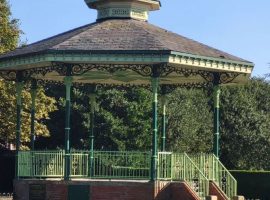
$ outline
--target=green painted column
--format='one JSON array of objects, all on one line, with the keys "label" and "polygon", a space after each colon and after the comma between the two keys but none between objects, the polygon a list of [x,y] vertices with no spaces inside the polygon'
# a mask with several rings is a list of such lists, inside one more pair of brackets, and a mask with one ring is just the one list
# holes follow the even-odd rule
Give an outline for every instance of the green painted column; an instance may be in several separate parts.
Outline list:
[{"label": "green painted column", "polygon": [[158,157],[157,142],[158,125],[157,121],[158,117],[157,115],[158,95],[158,91],[159,79],[157,76],[153,76],[155,77],[152,77],[152,90],[153,94],[152,105],[152,131],[153,129],[152,138],[152,148],[151,167],[151,181],[155,181],[157,178],[157,161]]},{"label": "green painted column", "polygon": [[214,87],[214,120],[214,142],[213,151],[215,155],[219,158],[219,140],[220,130],[219,132],[220,126],[220,92],[221,94],[220,86],[219,84],[215,84]]},{"label": "green painted column", "polygon": [[65,120],[65,165],[64,176],[64,180],[69,180],[70,178],[70,119],[71,101],[71,88],[73,79],[72,76],[67,76],[64,78],[64,82],[66,87],[66,94],[65,105],[66,109]]},{"label": "green painted column", "polygon": [[94,164],[94,120],[95,114],[96,100],[96,96],[95,91],[91,91],[93,92],[89,95],[90,110],[89,123],[89,139],[90,149],[89,166],[89,177],[93,177],[94,173],[93,162]]},{"label": "green painted column", "polygon": [[162,103],[162,148],[161,148],[164,153],[166,150],[166,119],[167,121],[166,116],[166,110],[167,102],[166,95],[162,95],[161,101]]},{"label": "green painted column", "polygon": [[31,84],[31,88],[30,92],[31,94],[31,101],[32,99],[31,106],[31,150],[33,151],[35,148],[35,121],[36,105],[37,88],[37,82],[36,80],[32,80]]},{"label": "green painted column", "polygon": [[16,83],[16,108],[17,112],[16,127],[16,150],[15,167],[15,175],[16,179],[19,179],[18,168],[18,159],[21,142],[20,143],[21,131],[21,121],[22,103],[22,92],[24,85],[22,81],[21,81],[19,76],[17,73],[18,77]]}]

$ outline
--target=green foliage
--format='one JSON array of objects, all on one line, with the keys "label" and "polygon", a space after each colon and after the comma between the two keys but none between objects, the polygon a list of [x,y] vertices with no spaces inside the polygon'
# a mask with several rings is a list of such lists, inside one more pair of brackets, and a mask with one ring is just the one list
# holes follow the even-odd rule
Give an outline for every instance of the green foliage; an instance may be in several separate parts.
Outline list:
[{"label": "green foliage", "polygon": [[[15,143],[16,117],[16,103],[15,84],[13,83],[7,82],[0,80],[0,100],[1,98],[0,105],[0,138],[3,143]],[[36,108],[36,114],[35,131],[37,136],[44,136],[49,137],[49,132],[47,128],[43,122],[44,120],[49,119],[48,113],[53,111],[57,108],[54,106],[55,100],[46,96],[43,89],[39,89],[37,93]],[[30,120],[31,98],[29,90],[24,90],[23,95],[23,101],[22,122],[22,126],[21,141],[23,145],[27,145],[30,141]]]},{"label": "green foliage", "polygon": [[15,47],[16,49],[19,39],[20,31],[18,27],[18,21],[17,19],[13,19],[11,18],[11,14],[9,6],[6,0],[0,0],[0,54],[14,49]]},{"label": "green foliage", "polygon": [[[106,89],[99,88],[97,96],[97,107],[95,115],[95,150],[138,150],[149,151],[151,146],[151,105],[150,92],[146,90],[137,88],[132,88],[128,90]],[[89,149],[89,126],[90,104],[87,90],[83,88],[81,89],[74,89],[72,97],[71,136],[71,142],[72,148],[79,149]],[[58,110],[50,114],[51,120],[47,123],[53,138],[48,138],[40,139],[37,146],[40,148],[48,147],[46,148],[62,148],[64,144],[64,117],[65,113],[64,104],[64,88],[60,86],[49,86],[47,89],[47,95],[56,97]]]},{"label": "green foliage", "polygon": [[97,134],[101,137],[98,137],[98,141],[105,141],[110,142],[105,146],[110,149],[127,150],[150,150],[151,132],[151,108],[150,93],[143,89],[130,89],[129,91],[112,89],[113,90],[103,91],[97,100],[100,102],[100,110],[97,118],[103,122],[101,126],[97,127]]},{"label": "green foliage", "polygon": [[167,144],[168,150],[172,150],[178,152],[186,152],[190,153],[203,152],[210,152],[212,148],[212,118],[211,106],[208,105],[209,99],[207,95],[207,91],[196,89],[192,90],[182,89],[178,89],[168,97],[169,102],[168,107],[168,139]]},{"label": "green foliage", "polygon": [[[0,79],[0,143],[6,144],[7,143],[15,143],[16,109],[16,101],[15,86],[13,82],[6,82]],[[6,0],[0,0],[0,54],[8,51],[12,50],[18,46],[19,36],[21,32],[18,27],[18,20],[11,18],[11,14],[9,6]],[[49,137],[49,132],[44,122],[49,118],[48,114],[56,109],[55,104],[55,99],[45,96],[43,88],[38,90],[36,108],[36,120],[35,124],[36,128],[36,135]],[[23,147],[21,148],[26,148],[30,141],[30,114],[31,98],[29,90],[29,86],[28,89],[23,91],[23,100],[22,125],[22,129],[21,140]]]},{"label": "green foliage", "polygon": [[270,150],[270,136],[269,132],[270,128],[270,101],[269,103],[270,95],[270,85],[266,80],[260,79],[252,79],[247,85],[235,87],[222,87],[221,106],[221,137],[222,147],[221,145],[222,158],[229,167],[233,169],[270,169],[270,160],[269,156]]}]

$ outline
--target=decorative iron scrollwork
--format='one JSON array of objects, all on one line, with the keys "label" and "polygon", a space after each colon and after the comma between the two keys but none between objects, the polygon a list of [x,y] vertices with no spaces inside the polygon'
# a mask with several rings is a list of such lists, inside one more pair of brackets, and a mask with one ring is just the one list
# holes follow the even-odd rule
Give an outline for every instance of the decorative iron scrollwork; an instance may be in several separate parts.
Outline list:
[{"label": "decorative iron scrollwork", "polygon": [[0,77],[1,77],[6,80],[9,81],[19,81],[26,82],[30,80],[31,80],[31,75],[28,71],[24,70],[18,71],[13,70],[11,71],[0,71]]},{"label": "decorative iron scrollwork", "polygon": [[[53,62],[52,65],[55,70],[56,71],[61,75],[65,75],[66,71],[69,66],[72,70],[71,71],[71,75],[81,75],[89,71],[95,70],[100,71],[105,71],[111,74],[112,74],[119,71],[125,71],[130,70],[135,72],[141,75],[146,77],[154,75],[154,71],[157,72],[159,77],[165,77],[169,75],[171,73],[175,71],[180,71],[173,67],[166,64],[151,65],[145,64],[93,64],[89,63],[81,64],[74,64],[57,62]],[[190,69],[184,72],[189,74]]]},{"label": "decorative iron scrollwork", "polygon": [[195,171],[194,176],[192,179],[192,185],[193,189],[197,194],[199,191],[199,174],[198,173],[200,172]]},{"label": "decorative iron scrollwork", "polygon": [[215,84],[224,84],[232,82],[234,80],[242,73],[225,72],[219,72],[221,73],[216,72],[200,71],[198,71],[199,74],[205,81],[214,83],[215,81]]},{"label": "decorative iron scrollwork", "polygon": [[[23,81],[31,80],[33,77],[43,79],[39,75],[45,77],[49,73],[55,72],[62,76],[79,76],[93,70],[107,72],[111,74],[121,71],[125,71],[129,70],[135,72],[144,77],[166,77],[172,73],[176,73],[177,74],[185,77],[196,76],[200,76],[204,79],[204,83],[188,83],[168,85],[165,86],[164,93],[169,93],[178,87],[191,89],[194,88],[206,88],[210,87],[214,84],[224,84],[229,83],[235,80],[241,73],[231,72],[214,72],[210,71],[198,70],[183,68],[179,68],[174,66],[167,63],[153,64],[102,64],[80,63],[72,63],[56,62],[52,62],[50,66],[30,69],[19,71],[14,70],[8,71],[0,71],[0,76],[6,80],[12,81],[16,81],[17,73],[20,73]],[[130,87],[130,85],[125,86],[116,84],[116,87]],[[149,88],[149,86],[139,85],[143,87]],[[47,82],[53,83],[56,81],[44,81]],[[102,86],[109,87],[106,84]]]},{"label": "decorative iron scrollwork", "polygon": [[241,74],[239,73],[221,73],[220,78],[220,84],[224,83],[223,84],[232,82],[234,80]]},{"label": "decorative iron scrollwork", "polygon": [[221,187],[222,189],[226,194],[227,190],[227,179],[225,175],[224,174],[221,180]]},{"label": "decorative iron scrollwork", "polygon": [[0,71],[0,76],[4,79],[10,81],[15,81],[16,79],[16,71]]},{"label": "decorative iron scrollwork", "polygon": [[200,72],[195,70],[183,68],[176,69],[176,67],[174,71],[178,74],[181,75],[183,75],[184,77],[195,76],[199,74],[199,73]]},{"label": "decorative iron scrollwork", "polygon": [[198,74],[207,82],[213,82],[214,80],[214,73],[208,71],[204,71],[200,70],[199,72],[198,70]]}]

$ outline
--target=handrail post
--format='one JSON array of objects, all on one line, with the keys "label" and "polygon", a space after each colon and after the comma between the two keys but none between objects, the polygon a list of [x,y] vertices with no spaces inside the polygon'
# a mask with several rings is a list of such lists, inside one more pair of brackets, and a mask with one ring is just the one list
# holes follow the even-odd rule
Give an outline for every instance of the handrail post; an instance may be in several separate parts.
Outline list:
[{"label": "handrail post", "polygon": [[152,127],[153,131],[152,136],[152,148],[151,167],[151,181],[153,181],[157,180],[157,139],[158,126],[157,121],[157,114],[158,96],[158,91],[159,79],[158,66],[153,66],[156,67],[151,70],[153,70],[152,81],[152,93],[153,91],[152,106],[153,111],[152,116]]},{"label": "handrail post", "polygon": [[221,94],[220,86],[219,81],[220,83],[220,75],[217,73],[215,73],[214,76],[214,111],[214,144],[213,151],[216,157],[219,158],[219,134],[220,124],[220,92]]},{"label": "handrail post", "polygon": [[20,143],[21,131],[21,121],[22,103],[22,92],[24,85],[22,79],[22,75],[19,71],[16,75],[16,108],[17,112],[16,127],[16,149],[15,166],[15,178],[18,179],[19,179],[19,153],[21,142]]},{"label": "handrail post", "polygon": [[64,82],[66,87],[66,95],[65,104],[66,108],[65,121],[65,161],[64,180],[69,180],[70,178],[70,119],[71,101],[71,89],[73,77],[68,74],[69,75],[64,78]]}]

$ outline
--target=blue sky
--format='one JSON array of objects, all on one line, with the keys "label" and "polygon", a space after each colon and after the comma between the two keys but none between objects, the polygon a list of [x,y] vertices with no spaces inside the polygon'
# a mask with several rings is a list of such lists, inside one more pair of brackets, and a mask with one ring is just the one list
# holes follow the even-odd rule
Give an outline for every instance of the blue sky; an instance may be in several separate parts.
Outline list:
[{"label": "blue sky", "polygon": [[[255,63],[255,68],[252,75],[261,76],[270,72],[270,33],[270,0],[161,0],[162,6],[160,11],[151,12],[149,22],[153,24],[219,49],[240,57]],[[96,11],[88,9],[83,0],[9,0],[11,5],[12,13],[14,17],[20,19],[20,28],[26,33],[22,36],[22,40],[31,43],[77,27],[83,25],[96,21]]]}]

